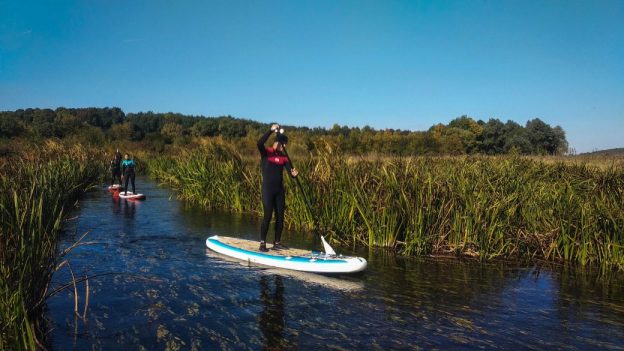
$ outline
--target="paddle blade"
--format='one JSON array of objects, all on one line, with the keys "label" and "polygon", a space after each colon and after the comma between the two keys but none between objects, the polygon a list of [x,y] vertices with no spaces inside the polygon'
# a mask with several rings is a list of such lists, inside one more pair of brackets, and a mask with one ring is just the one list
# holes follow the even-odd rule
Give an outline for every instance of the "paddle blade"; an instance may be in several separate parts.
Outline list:
[{"label": "paddle blade", "polygon": [[321,240],[326,254],[329,255],[336,255],[336,253],[331,246],[327,242],[323,236],[321,236]]}]

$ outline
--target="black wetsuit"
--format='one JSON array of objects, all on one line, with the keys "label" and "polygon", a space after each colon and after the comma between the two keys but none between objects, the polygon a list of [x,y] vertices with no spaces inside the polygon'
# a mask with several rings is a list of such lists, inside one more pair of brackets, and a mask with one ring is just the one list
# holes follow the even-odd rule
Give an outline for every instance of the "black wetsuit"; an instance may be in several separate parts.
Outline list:
[{"label": "black wetsuit", "polygon": [[261,164],[263,181],[262,184],[262,199],[264,211],[263,221],[261,227],[261,233],[260,237],[261,241],[266,241],[269,226],[274,210],[276,213],[275,236],[275,242],[280,242],[284,219],[285,201],[285,191],[283,185],[283,169],[286,168],[289,174],[292,168],[289,159],[283,154],[271,148],[265,148],[265,144],[272,131],[268,131],[259,139],[257,145],[261,155]]},{"label": "black wetsuit", "polygon": [[134,160],[129,159],[123,161],[122,164],[123,171],[125,183],[124,190],[125,193],[127,193],[128,187],[128,183],[130,180],[132,187],[132,193],[135,194],[135,164]]},{"label": "black wetsuit", "polygon": [[115,154],[115,156],[110,165],[112,175],[111,180],[111,185],[115,184],[114,182],[117,178],[119,184],[121,185],[121,155],[119,154]]}]

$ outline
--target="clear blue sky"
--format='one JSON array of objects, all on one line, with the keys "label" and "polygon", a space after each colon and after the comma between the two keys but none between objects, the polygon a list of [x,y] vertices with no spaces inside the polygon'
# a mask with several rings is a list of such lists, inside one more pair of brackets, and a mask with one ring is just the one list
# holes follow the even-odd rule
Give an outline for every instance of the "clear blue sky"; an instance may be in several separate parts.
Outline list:
[{"label": "clear blue sky", "polygon": [[591,0],[583,1],[392,1],[333,1],[113,1],[109,0],[45,1],[0,0],[0,111],[29,107],[57,107],[118,106],[127,112],[148,111],[208,115],[230,115],[268,122],[313,126],[350,125],[421,130],[464,114],[477,119],[499,118],[524,123],[535,116],[565,129],[570,143],[578,152],[624,146],[624,1]]}]

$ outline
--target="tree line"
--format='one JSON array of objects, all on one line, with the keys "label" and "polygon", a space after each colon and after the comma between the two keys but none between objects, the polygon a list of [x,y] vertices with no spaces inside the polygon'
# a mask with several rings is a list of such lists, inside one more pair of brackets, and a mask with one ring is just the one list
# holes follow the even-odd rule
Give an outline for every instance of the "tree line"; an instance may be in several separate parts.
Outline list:
[{"label": "tree line", "polygon": [[[567,153],[568,145],[564,130],[559,126],[552,127],[538,118],[530,119],[523,125],[510,120],[505,122],[495,118],[484,121],[461,115],[447,124],[437,124],[424,131],[411,131],[395,129],[377,129],[369,127],[349,127],[336,124],[331,128],[285,126],[292,139],[291,144],[301,150],[312,152],[319,147],[334,148],[346,153],[359,154],[376,153],[386,155],[463,154],[491,154],[558,155]],[[87,108],[25,109],[0,112],[0,139],[17,138],[76,138],[84,142],[101,145],[112,142],[136,142],[154,150],[163,151],[170,145],[186,145],[198,138],[221,138],[230,140],[243,147],[253,148],[255,140],[268,129],[268,124],[230,116],[210,117],[185,115],[177,113],[156,113],[152,112],[124,113],[120,108]]]}]

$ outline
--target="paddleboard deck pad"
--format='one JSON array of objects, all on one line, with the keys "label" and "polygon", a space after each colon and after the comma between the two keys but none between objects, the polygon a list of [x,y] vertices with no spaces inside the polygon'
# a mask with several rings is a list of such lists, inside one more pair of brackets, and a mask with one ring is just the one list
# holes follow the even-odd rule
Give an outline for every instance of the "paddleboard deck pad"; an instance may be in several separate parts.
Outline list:
[{"label": "paddleboard deck pad", "polygon": [[135,194],[129,191],[126,193],[122,191],[119,191],[119,192],[115,194],[120,198],[124,199],[133,200],[142,200],[146,198],[147,197],[143,194]]},{"label": "paddleboard deck pad", "polygon": [[367,265],[367,261],[359,257],[351,257],[339,255],[326,255],[323,253],[317,253],[305,250],[292,248],[279,250],[272,250],[270,244],[266,245],[270,250],[267,252],[259,252],[259,242],[250,240],[215,235],[206,239],[206,244],[209,249],[224,255],[252,263],[267,266],[306,272],[321,273],[353,273],[363,271]]}]

